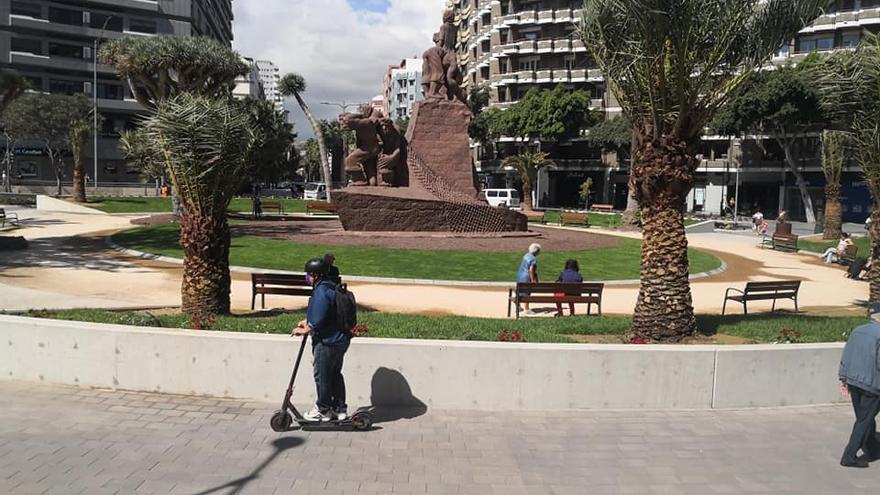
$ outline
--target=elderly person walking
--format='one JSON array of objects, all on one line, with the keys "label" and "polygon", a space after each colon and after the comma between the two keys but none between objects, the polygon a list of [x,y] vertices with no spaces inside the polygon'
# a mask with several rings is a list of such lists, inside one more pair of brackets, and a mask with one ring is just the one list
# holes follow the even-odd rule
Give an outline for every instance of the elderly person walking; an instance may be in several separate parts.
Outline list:
[{"label": "elderly person walking", "polygon": [[[535,283],[539,282],[537,268],[537,257],[540,253],[542,248],[539,244],[534,243],[529,246],[528,251],[523,257],[517,275],[517,283],[526,283],[530,282]],[[524,315],[529,316],[534,316],[535,314],[529,307],[529,303],[525,301],[524,306],[525,310]],[[529,293],[520,293],[519,296],[525,296]]]},{"label": "elderly person walking", "polygon": [[[856,328],[850,336],[846,344],[841,361],[839,374],[842,392],[851,396],[856,419],[850,439],[844,451],[841,461],[841,466],[864,468],[868,467],[868,463],[880,458],[880,442],[877,438],[876,425],[876,417],[880,411],[880,322],[880,303],[871,307],[871,322]],[[863,453],[861,457],[856,456],[861,448]]]}]

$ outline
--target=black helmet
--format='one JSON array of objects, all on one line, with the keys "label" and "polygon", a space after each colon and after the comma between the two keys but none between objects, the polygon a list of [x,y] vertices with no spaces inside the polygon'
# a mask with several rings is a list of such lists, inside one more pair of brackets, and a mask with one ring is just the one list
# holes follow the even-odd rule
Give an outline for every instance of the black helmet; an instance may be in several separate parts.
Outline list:
[{"label": "black helmet", "polygon": [[326,274],[327,270],[327,265],[323,258],[313,258],[305,263],[304,270],[305,274],[317,274],[322,276]]}]

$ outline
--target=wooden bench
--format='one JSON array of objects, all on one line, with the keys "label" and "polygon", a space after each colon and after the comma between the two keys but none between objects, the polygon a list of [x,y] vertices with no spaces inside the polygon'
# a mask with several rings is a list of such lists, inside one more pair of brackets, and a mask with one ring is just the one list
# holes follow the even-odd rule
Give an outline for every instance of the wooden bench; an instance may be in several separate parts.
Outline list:
[{"label": "wooden bench", "polygon": [[264,211],[268,209],[272,209],[277,210],[279,215],[284,215],[284,206],[282,201],[264,200],[261,203],[261,210]]},{"label": "wooden bench", "polygon": [[839,257],[838,262],[843,265],[850,265],[855,262],[855,260],[858,254],[858,245],[852,244],[847,246],[844,253]]},{"label": "wooden bench", "polygon": [[8,222],[11,226],[20,226],[19,216],[15,213],[7,213],[4,208],[0,208],[0,228],[4,228]]},{"label": "wooden bench", "polygon": [[[604,283],[557,283],[517,283],[516,288],[509,290],[508,303],[508,317],[511,317],[511,307],[515,306],[516,319],[520,318],[520,303],[564,303],[587,304],[587,315],[591,315],[592,305],[596,304],[599,317],[602,313],[602,295],[604,288]],[[556,295],[561,293],[564,295]]]},{"label": "wooden bench", "polygon": [[613,205],[607,204],[595,204],[590,207],[591,211],[607,213],[612,213],[613,211]]},{"label": "wooden bench", "polygon": [[265,310],[265,294],[272,294],[310,297],[312,294],[312,285],[306,279],[305,275],[260,274],[252,274],[252,300],[251,309],[254,310],[257,295],[261,295],[261,308]]},{"label": "wooden bench", "polygon": [[[747,304],[748,301],[772,300],[773,303],[771,311],[775,311],[776,301],[780,299],[789,299],[794,302],[795,312],[799,312],[797,298],[801,281],[795,281],[748,282],[743,290],[732,288],[728,288],[726,292],[722,312],[723,316],[726,311],[726,305],[728,300],[740,303],[743,307],[744,314],[748,315]],[[739,294],[730,295],[731,291]]]},{"label": "wooden bench", "polygon": [[587,213],[565,212],[561,212],[559,219],[559,225],[563,226],[568,224],[581,226],[588,227],[590,226],[589,220],[589,216]]},{"label": "wooden bench", "polygon": [[774,233],[771,238],[764,237],[762,241],[762,248],[769,245],[772,249],[786,251],[798,251],[798,235],[794,234],[790,234]]},{"label": "wooden bench", "polygon": [[307,215],[312,215],[315,211],[320,212],[326,214],[335,214],[336,212],[334,205],[332,203],[320,201],[310,201],[306,203],[306,211]]},{"label": "wooden bench", "polygon": [[544,212],[532,211],[522,211],[521,213],[525,215],[530,223],[536,223],[538,222],[542,224],[546,224],[546,215]]}]

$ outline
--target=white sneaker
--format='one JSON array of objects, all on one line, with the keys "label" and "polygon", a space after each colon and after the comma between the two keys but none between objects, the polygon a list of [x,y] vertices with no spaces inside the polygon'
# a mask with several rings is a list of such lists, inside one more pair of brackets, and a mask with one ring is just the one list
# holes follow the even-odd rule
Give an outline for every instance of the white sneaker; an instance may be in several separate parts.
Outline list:
[{"label": "white sneaker", "polygon": [[335,417],[337,421],[343,421],[347,420],[349,416],[348,417],[347,411],[343,410],[341,411],[334,411]]},{"label": "white sneaker", "polygon": [[331,414],[321,412],[317,407],[313,407],[310,411],[304,414],[304,418],[309,421],[318,422],[327,422],[332,420]]},{"label": "white sneaker", "polygon": [[522,313],[525,316],[535,316],[536,314],[535,312],[530,309],[526,310]]}]

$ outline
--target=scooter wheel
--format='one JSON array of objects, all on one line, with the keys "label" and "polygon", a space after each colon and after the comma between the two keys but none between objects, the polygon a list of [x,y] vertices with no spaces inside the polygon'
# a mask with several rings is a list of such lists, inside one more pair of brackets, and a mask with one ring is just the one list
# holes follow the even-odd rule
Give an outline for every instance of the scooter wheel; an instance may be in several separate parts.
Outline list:
[{"label": "scooter wheel", "polygon": [[288,412],[281,410],[274,413],[270,420],[270,426],[273,431],[278,432],[285,432],[289,430],[292,423],[292,418]]},{"label": "scooter wheel", "polygon": [[353,415],[351,419],[354,429],[357,430],[362,431],[370,429],[373,423],[372,418],[370,414],[365,412],[361,412]]}]

